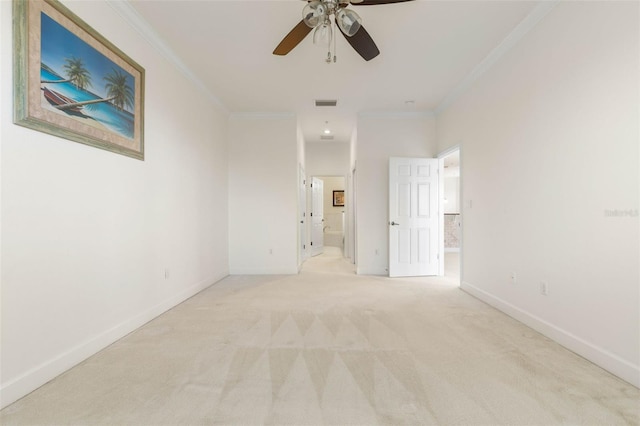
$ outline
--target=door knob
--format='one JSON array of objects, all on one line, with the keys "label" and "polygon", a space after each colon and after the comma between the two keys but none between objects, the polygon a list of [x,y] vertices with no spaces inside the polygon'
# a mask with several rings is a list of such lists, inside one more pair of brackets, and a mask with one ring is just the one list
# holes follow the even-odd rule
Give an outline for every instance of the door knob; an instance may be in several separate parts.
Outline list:
[{"label": "door knob", "polygon": [[400,224],[393,221],[390,223],[390,225],[395,226],[399,226]]}]

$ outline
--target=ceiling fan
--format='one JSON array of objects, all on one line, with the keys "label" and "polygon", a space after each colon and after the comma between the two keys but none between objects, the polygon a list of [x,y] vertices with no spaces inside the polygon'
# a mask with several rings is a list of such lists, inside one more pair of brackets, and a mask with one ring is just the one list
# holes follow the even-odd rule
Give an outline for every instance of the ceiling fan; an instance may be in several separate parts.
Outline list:
[{"label": "ceiling fan", "polygon": [[[302,0],[307,2],[303,10],[303,18],[284,38],[272,53],[276,55],[286,55],[294,48],[314,29],[314,44],[324,44],[328,45],[327,63],[335,62],[335,37],[333,37],[333,24],[330,18],[334,15],[334,21],[339,31],[343,34],[350,45],[368,62],[380,53],[374,41],[362,25],[360,16],[354,11],[346,7],[350,4],[357,6],[378,5],[405,2],[413,0]],[[333,59],[330,45],[333,41]]]}]

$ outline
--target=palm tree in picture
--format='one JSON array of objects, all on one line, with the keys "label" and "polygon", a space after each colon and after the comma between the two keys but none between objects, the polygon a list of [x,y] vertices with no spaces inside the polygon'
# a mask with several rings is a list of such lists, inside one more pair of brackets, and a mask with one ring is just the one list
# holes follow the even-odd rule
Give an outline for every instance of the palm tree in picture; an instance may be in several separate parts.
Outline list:
[{"label": "palm tree in picture", "polygon": [[114,69],[103,78],[107,81],[106,86],[108,99],[114,106],[120,110],[122,110],[126,107],[134,107],[134,96],[132,88],[127,83],[127,78],[126,74],[118,70]]},{"label": "palm tree in picture", "polygon": [[67,63],[63,66],[68,77],[73,83],[76,87],[80,89],[84,89],[92,86],[90,72],[85,68],[81,58],[70,57],[65,59]]},{"label": "palm tree in picture", "polygon": [[127,84],[127,75],[119,70],[114,69],[103,78],[106,80],[105,88],[107,92],[107,98],[91,100],[87,101],[57,105],[56,108],[63,110],[77,107],[105,102],[111,102],[117,109],[122,110],[126,107],[134,107],[134,96],[132,88]]},{"label": "palm tree in picture", "polygon": [[90,72],[86,69],[82,59],[80,58],[73,57],[69,58],[65,58],[65,64],[63,67],[68,78],[64,80],[42,80],[41,83],[61,83],[72,82],[78,89],[85,89],[92,86],[91,77]]}]

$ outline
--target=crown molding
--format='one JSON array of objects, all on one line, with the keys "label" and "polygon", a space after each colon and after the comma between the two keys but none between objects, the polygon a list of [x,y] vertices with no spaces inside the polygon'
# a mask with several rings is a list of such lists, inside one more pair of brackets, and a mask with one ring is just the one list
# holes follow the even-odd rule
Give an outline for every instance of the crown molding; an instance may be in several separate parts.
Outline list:
[{"label": "crown molding", "polygon": [[229,113],[228,109],[209,89],[187,66],[142,16],[137,11],[127,0],[106,0],[106,3],[128,23],[153,47],[166,59],[171,63],[206,96],[211,103],[225,112]]},{"label": "crown molding", "polygon": [[484,74],[507,53],[528,33],[558,4],[560,0],[550,0],[540,2],[509,34],[506,38],[491,51],[440,103],[435,110],[435,114],[438,115],[446,109],[473,85],[474,82]]}]

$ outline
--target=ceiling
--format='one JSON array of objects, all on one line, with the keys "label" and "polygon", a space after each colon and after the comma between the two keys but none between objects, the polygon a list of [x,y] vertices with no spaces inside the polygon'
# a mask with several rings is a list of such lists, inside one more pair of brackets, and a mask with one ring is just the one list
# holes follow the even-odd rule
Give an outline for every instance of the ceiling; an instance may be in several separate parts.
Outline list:
[{"label": "ceiling", "polygon": [[[382,53],[369,62],[364,61],[338,33],[337,43],[337,63],[325,64],[326,50],[312,44],[312,33],[286,56],[274,56],[272,52],[281,39],[300,21],[304,2],[299,0],[195,0],[128,0],[138,15],[153,28],[161,40],[229,111],[236,113],[295,113],[306,141],[319,141],[323,130],[328,127],[337,142],[349,141],[359,113],[376,113],[434,111],[443,101],[472,71],[537,5],[538,1],[485,1],[419,0],[389,5],[351,6],[362,18],[364,25]],[[338,99],[337,107],[315,107],[314,99]]]}]

